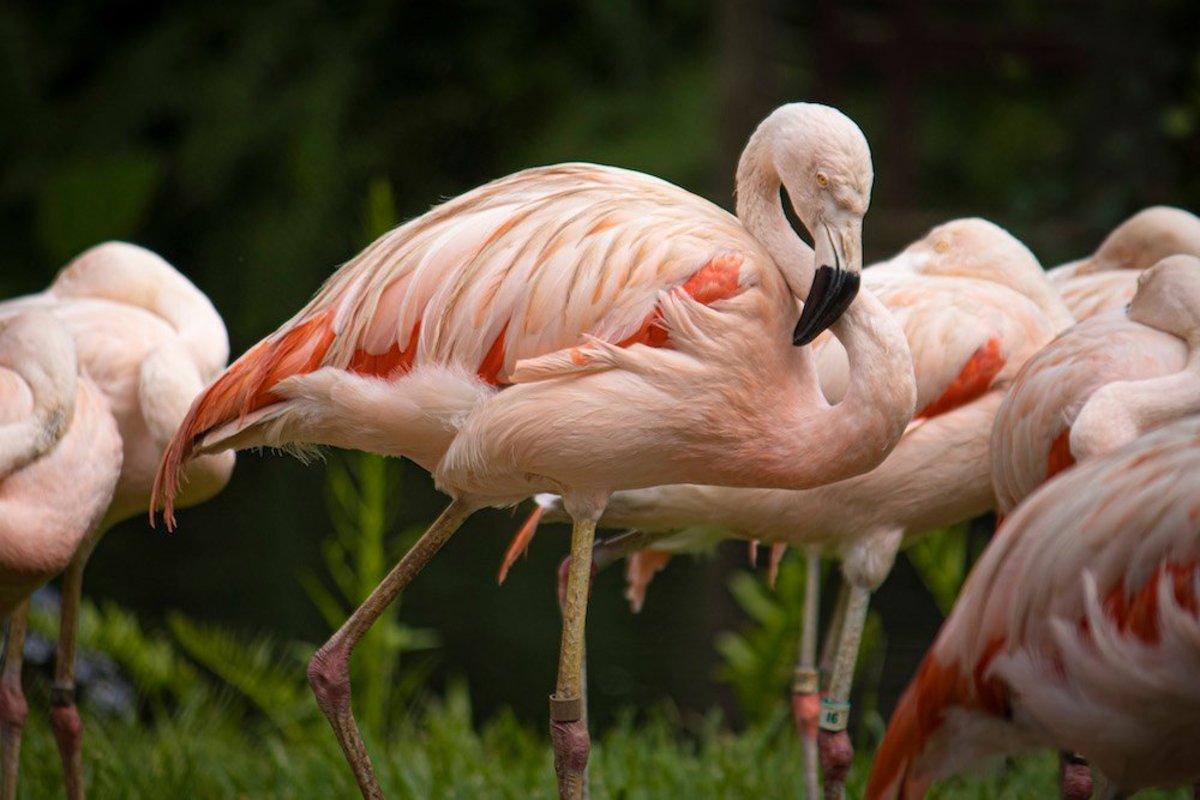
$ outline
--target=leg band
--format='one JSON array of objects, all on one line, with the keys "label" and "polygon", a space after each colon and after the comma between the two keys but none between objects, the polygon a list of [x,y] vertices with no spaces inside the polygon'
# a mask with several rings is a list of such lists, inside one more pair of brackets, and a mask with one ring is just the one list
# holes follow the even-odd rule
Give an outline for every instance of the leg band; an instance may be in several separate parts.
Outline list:
[{"label": "leg band", "polygon": [[846,701],[836,701],[822,696],[819,726],[822,730],[836,733],[844,730],[848,727],[850,703]]},{"label": "leg band", "polygon": [[550,719],[554,722],[572,722],[582,718],[583,705],[582,698],[578,696],[570,698],[560,698],[552,694],[549,699],[550,707]]}]

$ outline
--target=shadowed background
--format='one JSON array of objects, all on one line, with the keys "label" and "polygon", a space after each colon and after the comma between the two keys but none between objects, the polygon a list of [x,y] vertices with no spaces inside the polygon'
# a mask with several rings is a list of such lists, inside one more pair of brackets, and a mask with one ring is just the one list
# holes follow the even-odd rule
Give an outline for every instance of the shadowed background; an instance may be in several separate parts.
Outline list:
[{"label": "shadowed background", "polygon": [[[1134,210],[1160,202],[1200,210],[1200,9],[1190,0],[1061,2],[1046,10],[1026,2],[608,2],[348,3],[336,8],[302,0],[252,4],[175,3],[169,9],[136,3],[9,4],[0,9],[0,152],[0,297],[38,290],[77,252],[106,238],[131,240],[159,252],[208,294],[227,321],[234,357],[291,316],[333,270],[369,241],[371,196],[406,220],[438,201],[520,168],[563,160],[587,160],[642,169],[731,208],[733,164],[753,126],[780,102],[809,98],[837,105],[858,121],[872,144],[877,178],[865,229],[867,262],[885,258],[941,220],[979,214],[1006,226],[1049,266],[1092,251],[1106,231]],[[180,530],[171,536],[136,519],[110,534],[88,567],[87,594],[116,600],[152,623],[171,608],[239,631],[268,631],[282,640],[323,641],[329,630],[299,579],[322,574],[321,543],[328,534],[323,468],[272,455],[243,454],[230,487],[210,504],[180,513]],[[463,674],[481,714],[511,703],[524,718],[541,720],[555,670],[558,630],[553,577],[567,537],[549,528],[500,589],[495,567],[523,511],[477,514],[403,597],[402,621],[439,632],[431,685]],[[746,623],[726,584],[732,568],[744,565],[744,545],[731,545],[713,559],[679,562],[657,578],[639,618],[626,611],[617,570],[598,576],[589,618],[590,679],[597,716],[669,696],[687,712],[721,704],[736,715],[729,687],[715,680],[717,633]],[[934,601],[905,561],[877,597],[891,650],[884,665],[885,696],[904,680],[940,618]],[[402,466],[398,528],[426,524],[445,503],[421,469]]]}]

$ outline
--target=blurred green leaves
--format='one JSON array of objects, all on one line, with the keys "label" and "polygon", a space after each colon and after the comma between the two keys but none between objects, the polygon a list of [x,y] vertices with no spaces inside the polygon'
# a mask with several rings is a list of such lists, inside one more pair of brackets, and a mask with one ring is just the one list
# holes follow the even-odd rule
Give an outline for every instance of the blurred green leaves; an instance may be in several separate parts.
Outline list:
[{"label": "blurred green leaves", "polygon": [[35,226],[37,239],[44,252],[57,263],[64,264],[80,252],[98,242],[111,239],[131,239],[136,237],[148,214],[163,172],[159,159],[148,151],[108,155],[65,162],[56,166],[39,188],[36,204]]}]

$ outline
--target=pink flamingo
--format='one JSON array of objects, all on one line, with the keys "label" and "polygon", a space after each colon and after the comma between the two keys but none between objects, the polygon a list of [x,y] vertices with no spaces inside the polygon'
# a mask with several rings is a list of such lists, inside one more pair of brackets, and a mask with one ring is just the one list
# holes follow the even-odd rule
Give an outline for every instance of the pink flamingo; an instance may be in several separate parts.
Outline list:
[{"label": "pink flamingo", "polygon": [[98,528],[112,498],[122,463],[121,440],[105,397],[87,377],[79,374],[73,340],[53,316],[43,311],[31,310],[0,321],[0,617],[9,618],[4,667],[0,683],[0,750],[2,754],[3,781],[0,797],[16,797],[19,748],[28,708],[20,685],[29,593],[68,566],[79,546]]},{"label": "pink flamingo", "polygon": [[[1111,451],[1157,425],[1200,410],[1200,258],[1178,254],[1138,274],[1136,292],[1126,308],[1114,308],[1084,320],[1061,335],[1025,365],[996,415],[992,443],[992,474],[1000,515],[1009,513],[1040,484],[1084,458]],[[1085,798],[1091,794],[1091,777],[1085,761],[1066,753],[1062,768],[1063,797]],[[1109,296],[1108,302],[1120,301],[1120,293]]]},{"label": "pink flamingo", "polygon": [[[598,548],[597,564],[606,564],[635,548],[655,547],[632,554],[628,567],[631,601],[638,607],[652,571],[662,568],[671,552],[705,548],[730,535],[773,544],[773,561],[790,545],[808,553],[805,619],[792,698],[797,728],[804,744],[807,795],[817,795],[818,729],[826,795],[838,797],[853,754],[846,729],[850,686],[870,595],[887,577],[900,544],[919,534],[976,516],[994,507],[988,453],[993,417],[1010,381],[1022,363],[1073,321],[1031,252],[1002,228],[981,219],[961,219],[939,226],[893,259],[863,271],[865,287],[878,295],[904,329],[914,360],[920,410],[891,455],[878,467],[866,474],[803,491],[672,484],[614,494],[598,524],[638,530]],[[819,557],[824,553],[840,558],[848,592],[839,603],[836,655],[827,694],[819,701],[815,654]],[[822,389],[834,400],[842,396],[848,374],[844,351],[832,338],[818,353]],[[538,495],[539,507],[510,550],[501,574],[528,543],[543,512],[562,519],[562,505],[554,495]]]},{"label": "pink flamingo", "polygon": [[1138,275],[1164,258],[1177,254],[1200,255],[1200,218],[1182,209],[1164,206],[1157,206],[1142,210],[1125,221],[1111,232],[1092,256],[1048,270],[1049,277],[1076,318],[1082,320],[1104,310],[1120,307],[1129,302],[1136,289]]},{"label": "pink flamingo", "polygon": [[873,765],[866,798],[922,798],[931,781],[964,769],[981,758],[1050,746],[1082,752],[1109,780],[1106,797],[1146,787],[1190,783],[1200,771],[1200,570],[1200,418],[1191,416],[1141,438],[1126,447],[1078,466],[1037,490],[1008,517],[967,580],[954,609],[893,714]]},{"label": "pink flamingo", "polygon": [[1138,290],[1126,309],[1116,309],[1091,317],[1069,329],[1025,364],[997,413],[992,440],[992,476],[1000,513],[1007,514],[1041,483],[1080,460],[1115,449],[1156,426],[1187,414],[1200,412],[1200,258],[1178,254],[1165,259],[1140,275]]},{"label": "pink flamingo", "polygon": [[[170,521],[178,470],[192,454],[263,445],[299,449],[324,444],[408,457],[431,472],[452,503],[367,600],[314,656],[308,672],[313,688],[366,798],[382,795],[352,714],[347,664],[352,649],[374,620],[476,508],[516,503],[536,491],[559,491],[574,522],[558,676],[550,717],[560,794],[580,797],[589,744],[581,703],[583,627],[595,524],[613,490],[692,480],[739,485],[809,486],[850,476],[878,464],[903,431],[915,398],[911,364],[900,329],[872,296],[855,297],[861,265],[860,230],[873,180],[868,145],[857,125],[833,108],[793,103],[774,110],[752,135],[738,166],[737,218],[672,184],[638,173],[585,163],[529,169],[475,189],[386,234],[332,276],[308,306],[236,362],[197,400],[163,460],[156,491]],[[853,367],[844,401],[831,406],[820,393],[812,352],[805,345],[829,325],[843,338]],[[816,255],[792,232],[780,204],[781,186],[816,243]]]},{"label": "pink flamingo", "polygon": [[[223,322],[205,295],[157,254],[131,244],[110,241],[87,250],[62,269],[47,291],[0,303],[0,318],[34,309],[52,314],[74,340],[80,367],[103,394],[120,433],[123,451],[119,479],[102,520],[79,544],[63,576],[60,627],[52,701],[51,722],[63,760],[68,798],[83,798],[81,751],[82,725],[75,703],[74,668],[75,637],[84,568],[97,542],[113,524],[147,511],[157,463],[195,396],[218,374],[228,358],[228,341]],[[228,482],[234,461],[232,452],[198,460],[191,466],[180,505],[193,505],[214,495]]]}]

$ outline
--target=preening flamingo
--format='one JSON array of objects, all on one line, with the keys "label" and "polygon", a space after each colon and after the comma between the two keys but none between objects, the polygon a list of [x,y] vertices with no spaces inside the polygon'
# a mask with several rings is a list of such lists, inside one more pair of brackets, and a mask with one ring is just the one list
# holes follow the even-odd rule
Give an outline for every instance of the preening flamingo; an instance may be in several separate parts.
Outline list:
[{"label": "preening flamingo", "polygon": [[999,511],[1006,514],[1046,479],[1087,457],[1111,451],[1156,426],[1187,414],[1200,413],[1200,258],[1176,254],[1140,274],[1137,292],[1126,309],[1117,309],[1085,319],[1065,332],[1025,364],[996,415],[992,445],[992,473]]},{"label": "preening flamingo", "polygon": [[1200,256],[1200,218],[1182,209],[1164,206],[1156,206],[1142,210],[1125,221],[1111,232],[1092,256],[1048,270],[1049,277],[1076,318],[1082,320],[1104,310],[1120,307],[1128,303],[1136,290],[1138,274],[1166,257],[1177,254]]},{"label": "preening flamingo", "polygon": [[[846,728],[850,687],[870,594],[887,577],[902,540],[982,514],[994,506],[988,452],[993,417],[1008,384],[1022,364],[1072,321],[1032,253],[1002,228],[981,219],[961,219],[939,226],[891,260],[864,270],[864,287],[878,296],[904,329],[914,360],[918,391],[917,416],[887,460],[866,474],[808,490],[750,489],[695,485],[668,485],[614,494],[598,524],[640,531],[599,546],[598,563],[607,563],[633,547],[656,547],[633,554],[629,563],[631,597],[637,607],[651,570],[661,568],[668,553],[708,546],[716,539],[735,536],[773,544],[776,557],[784,546],[802,547],[808,555],[805,620],[793,699],[798,731],[804,741],[808,795],[815,798],[818,715],[826,794],[838,797],[852,754]],[[849,590],[832,674],[825,699],[818,702],[815,656],[818,561],[822,553],[839,557]],[[844,350],[832,339],[818,351],[821,385],[832,401],[842,396],[848,375]],[[562,519],[562,506],[554,496],[538,495],[539,509],[509,553],[504,569],[529,540],[542,513]]]},{"label": "preening flamingo", "polygon": [[962,770],[981,758],[1049,746],[1081,752],[1110,780],[1109,796],[1146,787],[1191,783],[1200,771],[1200,551],[1200,417],[1185,418],[1061,475],[1036,491],[1007,518],[968,578],[953,611],[896,708],[875,759],[866,795],[867,799],[923,797],[931,781]]},{"label": "preening flamingo", "polygon": [[3,773],[2,798],[15,798],[20,742],[28,708],[21,687],[21,672],[29,593],[67,567],[83,541],[97,529],[111,501],[120,473],[122,457],[120,437],[105,397],[86,375],[80,375],[75,346],[68,332],[47,311],[31,310],[0,321],[0,617],[9,619],[3,674],[0,678],[0,745]]},{"label": "preening flamingo", "polygon": [[[871,295],[855,296],[861,264],[861,226],[873,180],[868,145],[857,125],[832,107],[799,103],[774,110],[751,136],[738,167],[737,218],[702,199],[646,174],[584,163],[528,169],[470,191],[391,231],[334,274],[305,309],[238,360],[196,401],[163,459],[156,490],[169,522],[180,468],[193,455],[233,447],[334,445],[408,457],[431,472],[452,503],[367,600],[312,658],[309,680],[366,797],[382,795],[351,711],[347,664],[352,649],[373,621],[476,508],[514,503],[539,490],[561,492],[574,522],[557,687],[549,706],[560,794],[580,797],[589,743],[581,707],[583,627],[595,524],[613,490],[684,481],[787,487],[810,486],[854,475],[879,463],[901,435],[915,396],[910,358],[899,327]],[[852,368],[845,399],[833,406],[821,395],[811,349],[803,346],[830,325],[846,345]],[[781,207],[781,186],[816,243],[816,255],[792,232]]]},{"label": "preening flamingo", "polygon": [[[123,451],[119,479],[101,522],[79,545],[63,576],[60,627],[52,701],[51,721],[64,763],[68,797],[82,798],[81,747],[82,728],[74,698],[74,646],[84,567],[99,539],[113,524],[147,511],[157,463],[197,393],[218,374],[228,358],[228,341],[223,322],[205,295],[157,254],[131,244],[112,242],[90,248],[61,270],[47,291],[0,303],[0,318],[34,309],[51,314],[73,338],[81,369],[104,395],[119,430]],[[200,459],[190,466],[179,505],[191,505],[215,495],[228,481],[234,461],[232,452]]]}]

